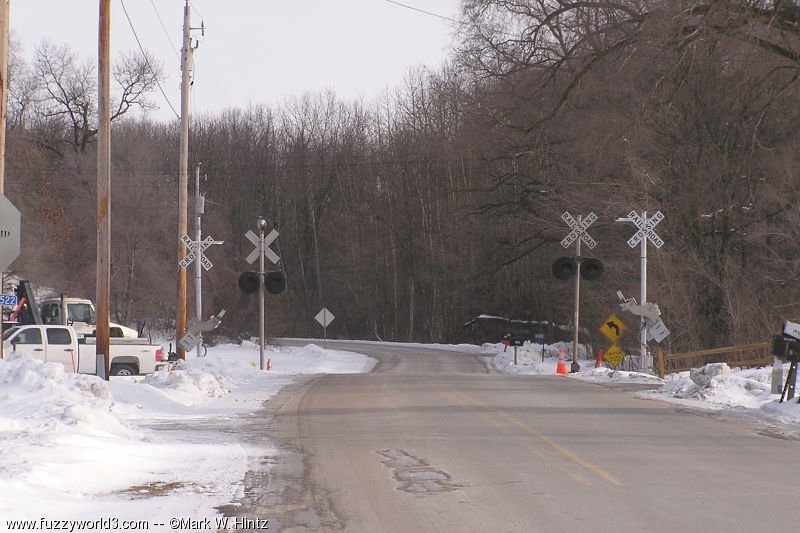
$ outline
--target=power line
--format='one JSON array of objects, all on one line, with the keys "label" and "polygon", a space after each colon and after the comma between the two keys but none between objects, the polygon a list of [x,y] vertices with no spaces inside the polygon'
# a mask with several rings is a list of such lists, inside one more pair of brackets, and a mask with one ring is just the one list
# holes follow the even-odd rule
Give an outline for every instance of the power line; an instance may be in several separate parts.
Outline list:
[{"label": "power line", "polygon": [[150,63],[148,58],[141,43],[137,33],[127,11],[124,0],[120,0],[124,13],[140,50],[153,76],[160,91],[170,108],[178,119],[180,116],[172,104],[165,92],[155,71]]},{"label": "power line", "polygon": [[393,0],[385,0],[386,2],[414,11],[438,18],[452,22],[458,24],[463,24],[462,22],[452,18],[428,11]]},{"label": "power line", "polygon": [[173,51],[176,55],[180,55],[180,53],[175,46],[169,33],[165,26],[165,25],[155,4],[153,0],[149,0],[151,5],[161,26]]}]

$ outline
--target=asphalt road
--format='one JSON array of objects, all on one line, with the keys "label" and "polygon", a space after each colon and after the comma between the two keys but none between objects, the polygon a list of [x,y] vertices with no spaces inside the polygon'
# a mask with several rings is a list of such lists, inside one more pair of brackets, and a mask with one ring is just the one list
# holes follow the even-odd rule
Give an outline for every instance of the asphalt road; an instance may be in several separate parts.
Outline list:
[{"label": "asphalt road", "polygon": [[796,531],[800,523],[800,504],[796,501],[800,480],[800,443],[793,436],[739,420],[705,416],[673,404],[636,398],[627,392],[559,376],[515,376],[490,373],[479,355],[429,349],[329,342],[329,347],[365,353],[380,360],[373,373],[313,377],[284,391],[268,403],[269,424],[254,426],[253,433],[264,433],[280,445],[284,453],[252,475],[237,514],[269,517],[271,531],[405,532],[682,532]]}]

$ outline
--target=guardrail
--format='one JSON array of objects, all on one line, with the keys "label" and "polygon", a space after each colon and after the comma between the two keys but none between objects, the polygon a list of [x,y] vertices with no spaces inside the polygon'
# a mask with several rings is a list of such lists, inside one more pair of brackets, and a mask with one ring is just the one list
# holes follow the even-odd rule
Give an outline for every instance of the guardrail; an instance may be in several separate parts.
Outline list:
[{"label": "guardrail", "polygon": [[[657,369],[659,377],[663,379],[665,374],[665,362],[688,360],[696,357],[701,364],[688,363],[684,366],[679,366],[669,369],[669,373],[686,371],[713,362],[726,362],[732,366],[745,367],[767,366],[771,364],[773,360],[772,356],[769,352],[771,346],[770,342],[761,343],[711,349],[666,355],[660,348],[657,353]],[[764,356],[759,358],[743,359],[743,355],[747,352],[756,352],[760,350],[768,350]],[[732,357],[714,357],[715,360],[704,360],[711,356],[719,356],[725,354],[738,354],[738,358]]]}]

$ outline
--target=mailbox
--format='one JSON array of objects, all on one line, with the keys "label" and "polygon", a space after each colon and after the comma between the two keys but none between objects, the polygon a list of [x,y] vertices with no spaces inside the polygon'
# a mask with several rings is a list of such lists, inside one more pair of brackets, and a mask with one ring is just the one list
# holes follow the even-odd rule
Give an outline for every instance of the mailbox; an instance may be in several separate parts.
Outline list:
[{"label": "mailbox", "polygon": [[791,338],[784,335],[779,334],[773,336],[771,354],[781,359],[795,363],[800,362],[800,341]]}]

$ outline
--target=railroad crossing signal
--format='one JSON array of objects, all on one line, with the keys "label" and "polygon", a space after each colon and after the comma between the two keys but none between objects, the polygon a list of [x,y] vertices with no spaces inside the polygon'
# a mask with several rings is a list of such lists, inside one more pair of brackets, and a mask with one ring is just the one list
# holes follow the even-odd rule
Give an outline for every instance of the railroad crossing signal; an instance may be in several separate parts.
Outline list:
[{"label": "railroad crossing signal", "polygon": [[[211,262],[203,253],[207,248],[213,244],[223,244],[225,241],[215,241],[211,236],[207,236],[205,240],[198,242],[191,239],[188,235],[184,235],[181,240],[186,247],[188,251],[187,255],[179,263],[181,267],[186,268],[199,256],[199,260],[201,264],[206,271],[210,270],[214,266]],[[199,245],[199,252],[198,249],[198,243]]]},{"label": "railroad crossing signal", "polygon": [[627,242],[631,248],[635,248],[640,242],[646,238],[657,248],[661,248],[663,244],[663,240],[656,234],[653,228],[665,217],[659,210],[651,218],[643,218],[633,209],[628,215],[628,219],[635,224],[638,230]]},{"label": "railroad crossing signal", "polygon": [[[264,237],[264,248],[263,253],[273,264],[277,264],[280,260],[279,256],[268,247],[280,234],[273,228],[271,232]],[[245,237],[257,247],[245,258],[250,265],[257,260],[262,253],[260,239],[252,230],[248,230]]]},{"label": "railroad crossing signal", "polygon": [[593,211],[579,222],[575,220],[569,212],[564,212],[561,218],[572,230],[561,242],[562,247],[567,248],[573,244],[577,239],[581,239],[591,250],[596,246],[596,242],[586,231],[590,225],[598,219],[596,215]]}]

